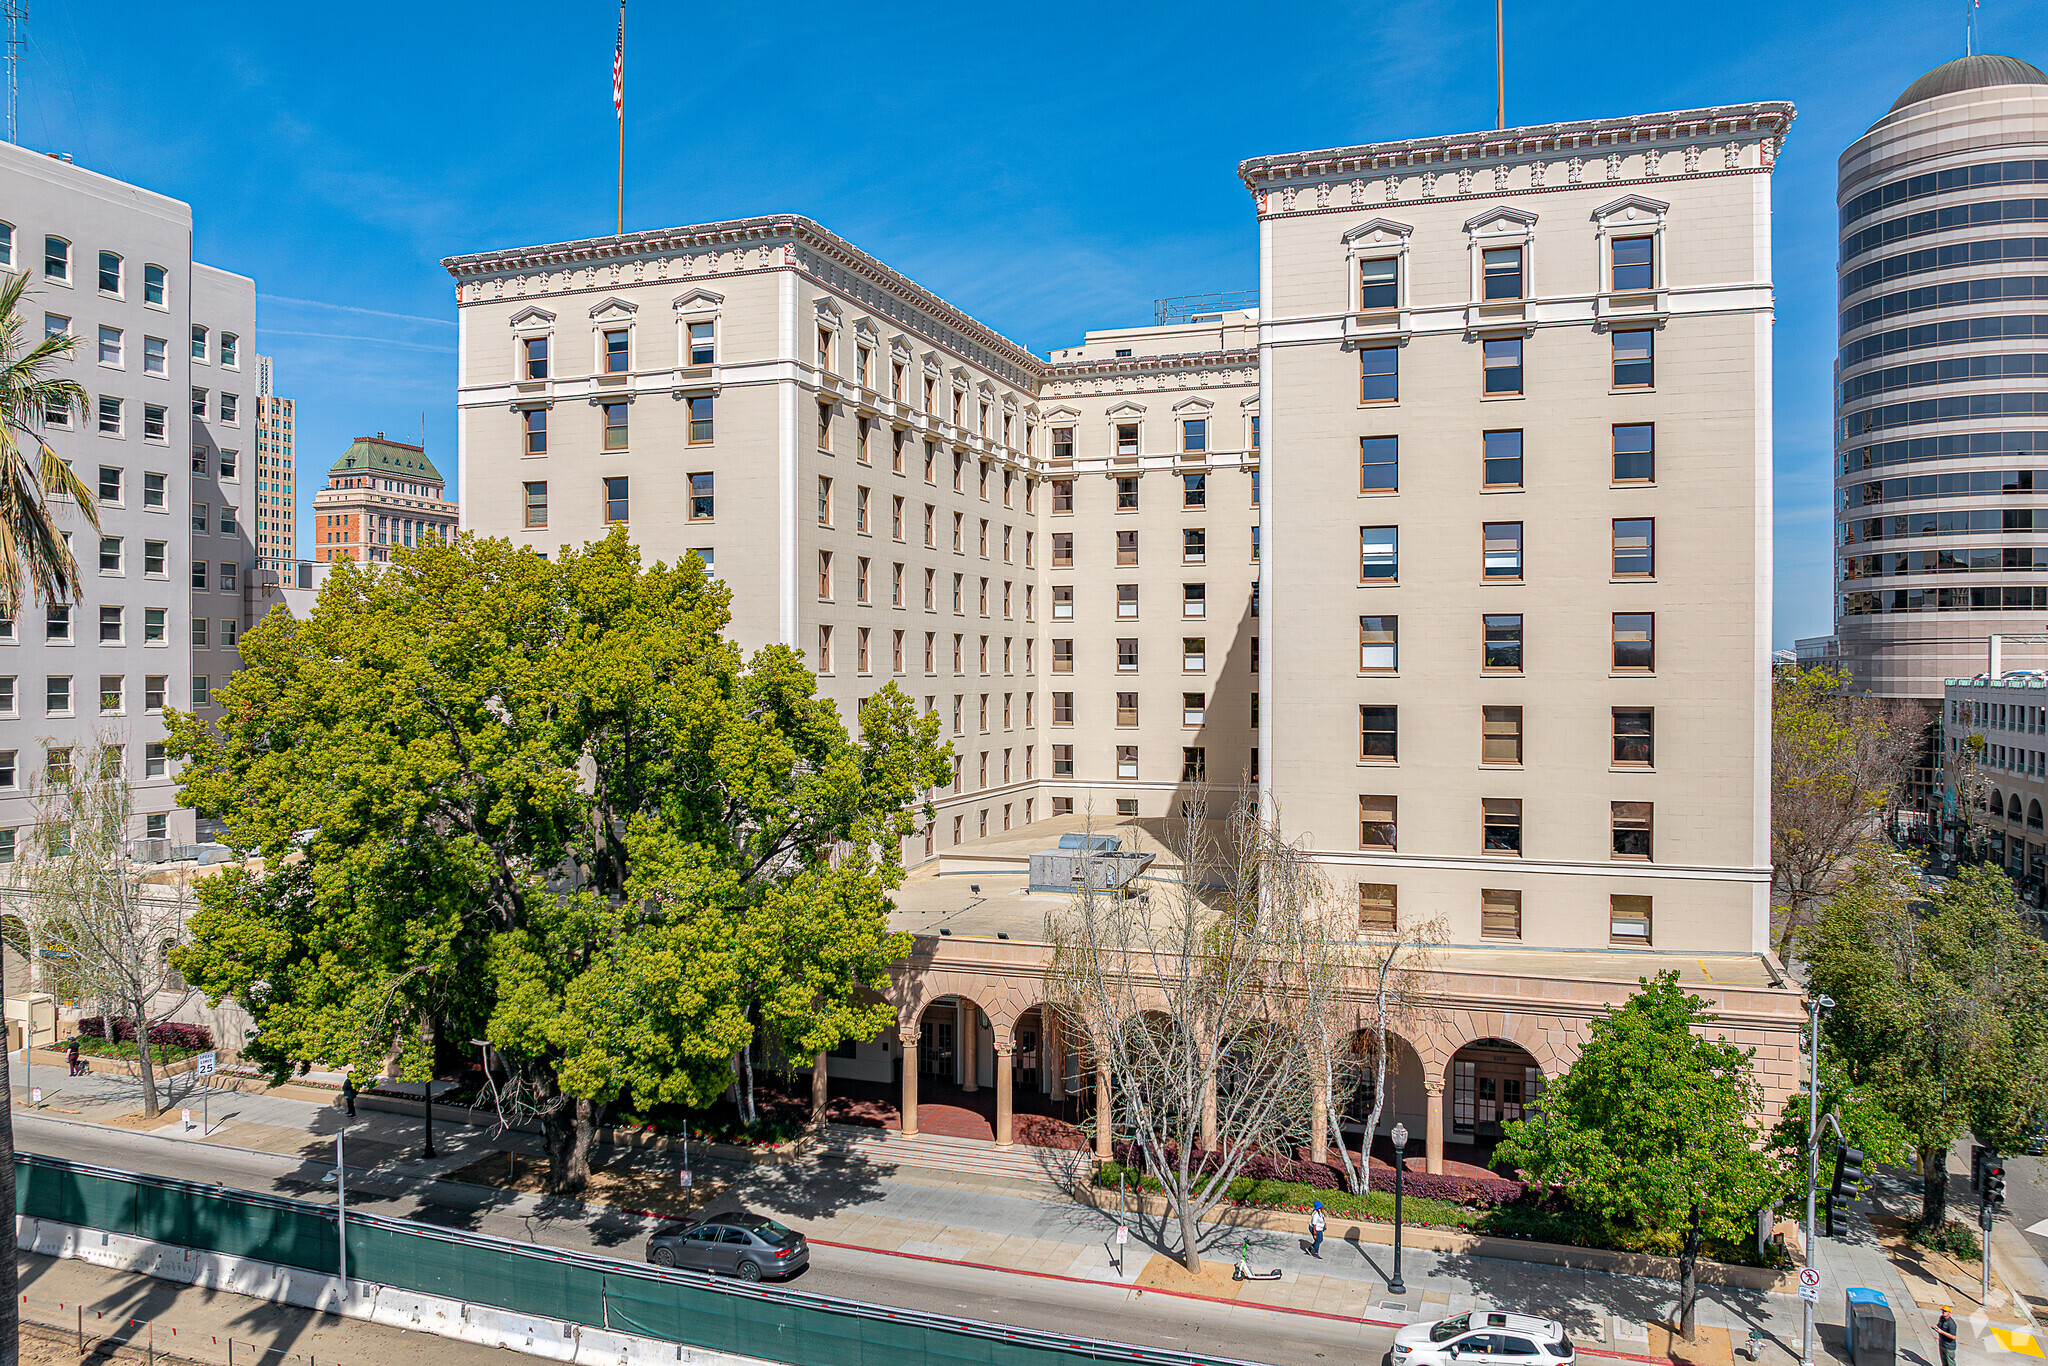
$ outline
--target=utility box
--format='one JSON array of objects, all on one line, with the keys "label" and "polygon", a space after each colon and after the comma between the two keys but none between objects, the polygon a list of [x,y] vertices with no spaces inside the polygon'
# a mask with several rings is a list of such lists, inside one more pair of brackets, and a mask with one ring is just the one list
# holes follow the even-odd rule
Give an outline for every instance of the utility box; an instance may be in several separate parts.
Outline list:
[{"label": "utility box", "polygon": [[1061,851],[1100,851],[1115,852],[1121,849],[1121,837],[1075,832],[1061,835],[1056,848]]},{"label": "utility box", "polygon": [[21,1047],[24,1037],[36,1047],[54,1047],[57,1041],[57,1008],[54,996],[47,993],[31,993],[24,997],[5,997],[4,1012],[8,1027],[8,1042],[11,1048]]},{"label": "utility box", "polygon": [[1851,1287],[1846,1292],[1844,1332],[1851,1366],[1896,1366],[1896,1322],[1883,1292],[1863,1287]]}]

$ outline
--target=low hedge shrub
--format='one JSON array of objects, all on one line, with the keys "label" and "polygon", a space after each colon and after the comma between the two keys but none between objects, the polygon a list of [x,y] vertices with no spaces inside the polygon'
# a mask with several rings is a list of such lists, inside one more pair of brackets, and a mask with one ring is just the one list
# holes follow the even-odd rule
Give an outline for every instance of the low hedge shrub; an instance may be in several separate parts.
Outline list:
[{"label": "low hedge shrub", "polygon": [[[152,1045],[160,1045],[190,1053],[208,1051],[214,1048],[213,1036],[207,1026],[167,1022],[156,1022],[149,1027],[149,1040]],[[107,1039],[106,1020],[102,1017],[84,1017],[77,1022],[78,1034],[90,1038]],[[136,1037],[135,1026],[129,1018],[117,1017],[113,1022],[112,1043],[132,1043]]]}]

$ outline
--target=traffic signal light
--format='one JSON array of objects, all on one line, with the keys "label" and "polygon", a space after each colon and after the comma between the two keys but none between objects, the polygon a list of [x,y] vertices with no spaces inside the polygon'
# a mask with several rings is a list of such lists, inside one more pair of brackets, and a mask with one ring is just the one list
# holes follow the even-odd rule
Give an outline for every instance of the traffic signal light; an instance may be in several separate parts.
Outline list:
[{"label": "traffic signal light", "polygon": [[1845,1146],[1837,1150],[1833,1180],[1830,1190],[1830,1200],[1846,1204],[1852,1202],[1863,1193],[1863,1171],[1864,1155],[1862,1150]]},{"label": "traffic signal light", "polygon": [[1983,1199],[1986,1206],[2002,1205],[2006,1200],[2006,1173],[2002,1165],[1987,1165],[1984,1170]]}]

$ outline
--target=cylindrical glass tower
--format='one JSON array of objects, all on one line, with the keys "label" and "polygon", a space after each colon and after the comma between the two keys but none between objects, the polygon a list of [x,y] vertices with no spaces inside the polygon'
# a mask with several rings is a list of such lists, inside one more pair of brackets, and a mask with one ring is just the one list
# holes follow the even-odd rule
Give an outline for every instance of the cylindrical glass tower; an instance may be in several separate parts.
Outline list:
[{"label": "cylindrical glass tower", "polygon": [[1985,669],[1987,635],[2041,633],[2045,643],[2006,651],[2013,664],[2048,657],[2048,74],[2012,57],[1979,54],[1948,63],[1915,80],[1885,116],[1841,155],[1839,163],[1839,347],[1836,368],[1836,622],[1842,657],[1856,687],[1890,697],[1940,699],[1945,677],[1970,677]]}]

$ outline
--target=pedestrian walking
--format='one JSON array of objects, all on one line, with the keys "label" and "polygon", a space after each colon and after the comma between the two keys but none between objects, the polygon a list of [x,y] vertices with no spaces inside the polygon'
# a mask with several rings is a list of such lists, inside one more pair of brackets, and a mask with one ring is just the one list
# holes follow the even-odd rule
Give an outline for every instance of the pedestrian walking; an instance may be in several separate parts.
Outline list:
[{"label": "pedestrian walking", "polygon": [[67,1061],[70,1076],[76,1077],[86,1070],[81,1058],[80,1043],[75,1035],[70,1042],[67,1051]]},{"label": "pedestrian walking", "polygon": [[1309,1222],[1309,1227],[1312,1240],[1311,1255],[1320,1260],[1320,1250],[1325,1234],[1327,1221],[1323,1203],[1318,1199],[1314,1203]]},{"label": "pedestrian walking", "polygon": [[356,1117],[356,1099],[357,1093],[352,1080],[352,1074],[345,1073],[341,1086],[341,1098],[346,1110],[347,1116],[351,1118]]},{"label": "pedestrian walking", "polygon": [[1944,1305],[1937,1323],[1936,1329],[1942,1366],[1955,1366],[1958,1340],[1957,1321],[1953,1318],[1951,1307]]}]

